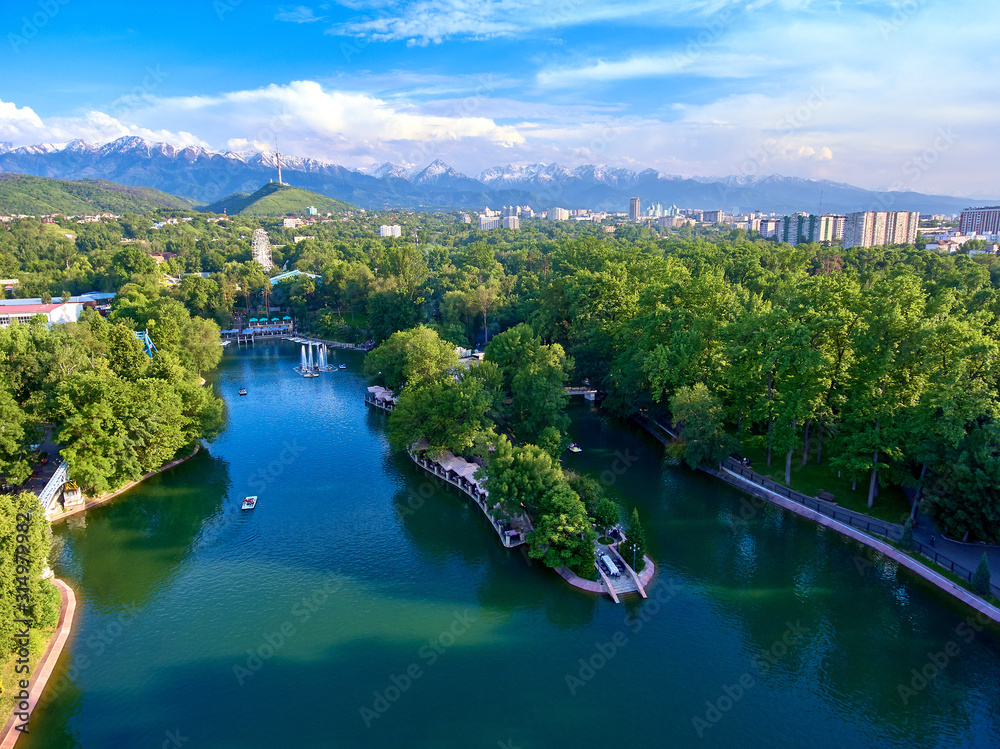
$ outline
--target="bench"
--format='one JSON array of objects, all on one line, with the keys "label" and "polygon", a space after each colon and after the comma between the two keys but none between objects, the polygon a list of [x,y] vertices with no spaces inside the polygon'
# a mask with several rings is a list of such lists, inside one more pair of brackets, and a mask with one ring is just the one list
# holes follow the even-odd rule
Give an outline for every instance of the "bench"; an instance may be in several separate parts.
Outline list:
[{"label": "bench", "polygon": [[829,502],[835,503],[835,495],[831,493],[823,491],[818,494],[818,499]]}]

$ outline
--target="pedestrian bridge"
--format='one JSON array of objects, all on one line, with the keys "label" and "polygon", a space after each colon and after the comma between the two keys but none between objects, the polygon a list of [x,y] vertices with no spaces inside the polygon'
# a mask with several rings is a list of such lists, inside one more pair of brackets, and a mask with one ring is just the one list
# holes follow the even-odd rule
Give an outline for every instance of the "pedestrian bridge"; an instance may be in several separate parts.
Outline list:
[{"label": "pedestrian bridge", "polygon": [[56,469],[38,496],[42,508],[47,517],[58,509],[58,500],[62,493],[63,488],[68,479],[68,463],[64,460],[60,460]]}]

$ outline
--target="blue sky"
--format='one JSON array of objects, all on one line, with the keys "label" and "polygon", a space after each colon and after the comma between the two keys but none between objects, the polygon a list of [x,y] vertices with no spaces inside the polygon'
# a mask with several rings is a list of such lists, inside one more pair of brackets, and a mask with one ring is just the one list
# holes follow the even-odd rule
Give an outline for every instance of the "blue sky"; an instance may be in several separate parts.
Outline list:
[{"label": "blue sky", "polygon": [[272,148],[275,135],[282,151],[361,168],[386,161],[419,167],[438,157],[470,175],[495,164],[530,162],[615,165],[685,175],[789,175],[843,181],[863,186],[1000,198],[1000,49],[1000,5],[993,0],[872,0],[832,2],[825,0],[673,0],[666,2],[607,0],[350,0],[302,5],[236,0],[136,4],[109,0],[7,0],[0,54],[0,140],[20,145],[81,139],[99,144],[127,134],[219,150]]}]

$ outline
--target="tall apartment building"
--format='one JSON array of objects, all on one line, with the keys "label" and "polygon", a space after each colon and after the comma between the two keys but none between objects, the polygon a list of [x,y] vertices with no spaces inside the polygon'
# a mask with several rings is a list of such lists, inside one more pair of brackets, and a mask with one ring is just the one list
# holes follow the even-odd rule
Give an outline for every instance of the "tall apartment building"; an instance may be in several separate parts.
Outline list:
[{"label": "tall apartment building", "polygon": [[962,211],[960,220],[959,233],[963,235],[991,235],[1000,234],[1000,205],[991,207],[970,208]]},{"label": "tall apartment building", "polygon": [[777,238],[783,230],[784,222],[784,218],[760,218],[759,230],[762,238]]},{"label": "tall apartment building", "polygon": [[722,223],[725,218],[725,212],[721,210],[711,210],[703,212],[703,221],[706,223],[713,224]]},{"label": "tall apartment building", "polygon": [[490,230],[498,228],[502,225],[503,218],[499,216],[492,216],[480,215],[479,220],[479,230]]},{"label": "tall apartment building", "polygon": [[872,212],[853,212],[846,216],[844,235],[844,247],[868,247],[895,244],[911,244],[916,241],[919,224],[919,212]]},{"label": "tall apartment building", "polygon": [[548,219],[556,221],[567,221],[570,217],[570,213],[568,209],[565,209],[556,207],[550,209],[548,212]]},{"label": "tall apartment building", "polygon": [[836,240],[843,240],[846,221],[846,216],[833,214],[825,214],[818,217],[818,222],[814,227],[814,232],[812,241],[821,242],[827,242],[831,243]]},{"label": "tall apartment building", "polygon": [[379,232],[381,238],[392,237],[401,237],[401,225],[381,225]]},{"label": "tall apartment building", "polygon": [[502,222],[502,226],[505,228],[512,229],[516,230],[520,228],[519,225],[519,217],[515,215],[503,217]]},{"label": "tall apartment building", "polygon": [[637,197],[630,198],[629,215],[630,220],[635,221],[639,220],[641,217],[641,208],[640,199]]},{"label": "tall apartment building", "polygon": [[[830,214],[819,216],[802,212],[777,219],[782,223],[775,237],[779,240],[794,246],[800,243],[815,242],[822,242],[831,243],[844,237],[845,216]],[[762,225],[766,219],[751,219],[750,224],[760,221]]]}]

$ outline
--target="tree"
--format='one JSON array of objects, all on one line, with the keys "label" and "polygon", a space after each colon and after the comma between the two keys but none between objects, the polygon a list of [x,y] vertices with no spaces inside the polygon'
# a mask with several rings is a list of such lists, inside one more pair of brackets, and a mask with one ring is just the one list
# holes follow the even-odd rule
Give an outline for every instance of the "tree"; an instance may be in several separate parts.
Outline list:
[{"label": "tree", "polygon": [[[42,578],[51,544],[51,529],[34,494],[24,492],[17,495],[0,495],[0,651],[5,656],[15,649],[15,619],[29,619],[38,627],[54,626],[58,618],[60,603],[58,591],[51,582]],[[19,588],[24,589],[27,595],[19,599]]]},{"label": "tree", "polygon": [[981,426],[977,425],[958,446],[942,448],[920,509],[945,529],[948,534],[964,541],[979,541],[994,543],[1000,542],[1000,422],[992,422]]},{"label": "tree", "polygon": [[500,435],[496,441],[495,448],[489,457],[486,486],[490,494],[490,500],[499,502],[503,511],[509,516],[520,515],[525,509],[532,514],[540,510],[543,496],[564,481],[561,470],[551,455],[535,445],[513,446],[505,435]]},{"label": "tree", "polygon": [[9,483],[17,485],[26,481],[31,474],[31,463],[26,449],[27,437],[31,428],[31,420],[7,389],[0,388],[0,471]]},{"label": "tree", "polygon": [[684,458],[690,467],[695,468],[704,464],[717,465],[723,462],[731,452],[735,442],[731,436],[726,433],[722,419],[723,411],[718,399],[710,393],[704,383],[697,383],[693,386],[681,388],[670,400],[670,409],[675,423],[680,425],[679,437],[684,446]]},{"label": "tree", "polygon": [[215,321],[199,317],[191,317],[186,322],[181,333],[181,345],[180,350],[181,360],[192,370],[199,374],[215,369],[221,359],[223,349],[220,343],[220,330],[218,325]]},{"label": "tree", "polygon": [[565,483],[559,483],[547,492],[540,500],[541,514],[533,531],[528,535],[529,553],[532,558],[541,559],[548,566],[554,568],[566,567],[583,576],[591,577],[595,561],[595,546],[596,536],[580,497]]},{"label": "tree", "polygon": [[634,508],[625,532],[626,540],[619,546],[625,561],[633,561],[633,568],[636,572],[640,572],[645,568],[646,542],[645,534],[639,520],[638,509]]},{"label": "tree", "polygon": [[986,553],[984,552],[980,560],[972,580],[974,590],[978,595],[983,596],[991,595],[991,577],[988,560]]},{"label": "tree", "polygon": [[156,272],[156,263],[153,259],[133,243],[122,248],[111,258],[111,270],[119,286],[128,281],[135,275],[150,275]]},{"label": "tree", "polygon": [[901,542],[900,542],[903,548],[908,551],[912,549],[914,544],[913,529],[913,523],[912,519],[907,519],[903,527]]},{"label": "tree", "polygon": [[[527,324],[520,324],[495,336],[486,348],[485,360],[496,364],[502,376],[504,391],[510,395],[510,407],[506,414],[512,430],[524,441],[539,442],[546,428],[553,427],[563,433],[568,425],[565,407],[568,400],[565,387],[572,362],[566,357],[564,349],[559,344],[543,345]],[[545,439],[546,445],[551,447],[556,442],[549,432]]]},{"label": "tree", "polygon": [[126,379],[137,380],[146,369],[149,359],[134,332],[124,322],[120,322],[110,328],[108,344],[108,361],[111,368],[114,373]]},{"label": "tree", "polygon": [[618,523],[621,515],[619,506],[612,500],[608,498],[603,498],[599,502],[592,515],[597,526],[605,530],[609,529]]},{"label": "tree", "polygon": [[405,450],[422,437],[428,440],[430,453],[435,454],[446,450],[465,455],[476,445],[481,443],[492,425],[488,417],[489,399],[480,380],[466,376],[457,381],[449,377],[404,389],[389,419],[390,440],[395,450]]},{"label": "tree", "polygon": [[373,381],[380,382],[386,387],[395,391],[407,385],[423,385],[437,380],[446,372],[458,367],[458,359],[454,346],[440,339],[435,331],[423,325],[409,330],[397,332],[366,356],[364,366],[365,373]]},{"label": "tree", "polygon": [[573,471],[564,471],[565,478],[571,487],[581,498],[589,515],[594,518],[598,511],[598,507],[605,498],[604,490],[599,482],[590,476],[579,474]]},{"label": "tree", "polygon": [[375,341],[380,342],[389,338],[394,332],[404,330],[411,327],[418,320],[418,307],[415,301],[401,291],[386,290],[369,296],[366,309],[368,318],[368,326]]}]

